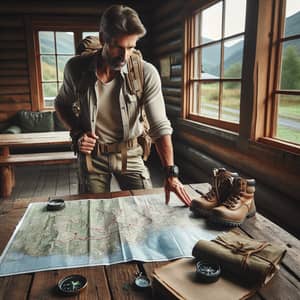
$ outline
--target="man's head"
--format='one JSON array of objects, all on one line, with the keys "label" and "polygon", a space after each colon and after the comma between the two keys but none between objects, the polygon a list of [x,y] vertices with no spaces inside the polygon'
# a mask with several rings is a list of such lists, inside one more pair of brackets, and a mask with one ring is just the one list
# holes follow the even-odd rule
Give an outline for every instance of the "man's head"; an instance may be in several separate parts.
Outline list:
[{"label": "man's head", "polygon": [[121,5],[114,5],[106,9],[101,17],[99,33],[101,43],[103,46],[103,50],[102,55],[112,69],[119,70],[126,62],[136,44],[137,40],[146,34],[146,30],[141,21],[136,11],[128,7]]}]

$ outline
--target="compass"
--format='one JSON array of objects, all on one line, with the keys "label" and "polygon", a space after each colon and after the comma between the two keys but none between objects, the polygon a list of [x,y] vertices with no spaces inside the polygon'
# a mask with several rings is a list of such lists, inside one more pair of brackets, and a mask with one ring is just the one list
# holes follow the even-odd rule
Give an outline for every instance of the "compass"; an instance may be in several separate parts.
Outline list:
[{"label": "compass", "polygon": [[201,260],[197,262],[196,267],[196,276],[199,281],[210,283],[217,281],[219,279],[221,272],[221,268],[219,264],[212,262]]},{"label": "compass", "polygon": [[57,285],[58,289],[62,294],[67,295],[72,295],[80,293],[82,290],[86,288],[87,284],[87,280],[84,276],[80,275],[70,275],[68,276],[63,278],[59,281]]},{"label": "compass", "polygon": [[54,211],[61,210],[65,207],[65,203],[63,199],[50,199],[52,200],[48,200],[47,206],[47,210],[50,211]]}]

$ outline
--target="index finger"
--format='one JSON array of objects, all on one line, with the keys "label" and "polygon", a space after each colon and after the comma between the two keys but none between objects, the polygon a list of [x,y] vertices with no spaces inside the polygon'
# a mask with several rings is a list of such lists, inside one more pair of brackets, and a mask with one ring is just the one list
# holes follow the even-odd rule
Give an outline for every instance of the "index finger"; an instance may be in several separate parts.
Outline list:
[{"label": "index finger", "polygon": [[170,190],[165,187],[165,203],[167,206],[170,200]]}]

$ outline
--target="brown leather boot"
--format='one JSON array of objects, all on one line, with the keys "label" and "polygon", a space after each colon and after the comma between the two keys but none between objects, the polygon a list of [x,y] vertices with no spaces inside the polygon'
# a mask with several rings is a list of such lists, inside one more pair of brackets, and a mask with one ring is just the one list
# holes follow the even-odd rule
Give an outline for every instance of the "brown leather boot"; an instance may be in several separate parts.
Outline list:
[{"label": "brown leather boot", "polygon": [[193,211],[196,216],[205,217],[209,216],[212,209],[222,203],[228,196],[231,190],[232,186],[233,178],[238,176],[238,173],[233,173],[228,171],[224,168],[218,168],[213,169],[213,174],[211,182],[211,190],[206,194],[196,199],[193,199],[191,203],[190,210]]},{"label": "brown leather boot", "polygon": [[242,224],[247,217],[251,217],[255,215],[256,209],[254,200],[255,184],[255,179],[244,179],[240,177],[236,177],[233,181],[232,191],[225,201],[220,205],[212,209],[211,214],[210,220],[214,222],[234,227]]}]

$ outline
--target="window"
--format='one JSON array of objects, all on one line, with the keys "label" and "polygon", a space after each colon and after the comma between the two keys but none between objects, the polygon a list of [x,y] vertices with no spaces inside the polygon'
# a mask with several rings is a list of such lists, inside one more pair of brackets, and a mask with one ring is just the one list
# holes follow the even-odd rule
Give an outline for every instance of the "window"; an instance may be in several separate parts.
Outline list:
[{"label": "window", "polygon": [[[66,62],[75,54],[75,47],[74,32],[52,31],[38,31],[39,49],[39,56],[41,79],[40,83],[42,92],[43,104],[43,108],[54,108],[54,100],[58,92],[63,80],[63,73]],[[98,35],[98,32],[82,32],[80,37],[84,38],[88,36],[94,36]]]},{"label": "window", "polygon": [[189,119],[227,129],[234,131],[238,131],[240,108],[241,82],[243,57],[246,5],[246,0],[224,0],[215,2],[211,5],[196,10],[187,22],[187,61],[186,76],[187,90],[185,91],[187,96],[186,117]]},{"label": "window", "polygon": [[48,31],[39,31],[38,35],[39,41],[39,58],[41,69],[41,83],[42,91],[44,108],[54,107],[54,100],[62,83],[63,79],[63,73],[66,62],[74,55],[75,51],[74,32]]},{"label": "window", "polygon": [[31,83],[32,110],[50,110],[54,109],[54,100],[63,82],[63,73],[66,62],[75,54],[75,50],[81,40],[88,35],[98,35],[98,25],[99,21],[97,16],[88,18],[80,17],[49,17],[45,16],[43,17],[31,17],[28,20],[28,26],[30,26],[30,32],[33,32],[32,40],[28,41],[32,47],[29,53],[29,58],[30,62],[29,67]]},{"label": "window", "polygon": [[284,0],[278,10],[279,20],[278,38],[274,50],[277,54],[277,70],[275,71],[274,86],[271,109],[272,113],[270,128],[268,135],[276,140],[300,145],[300,0]]}]

